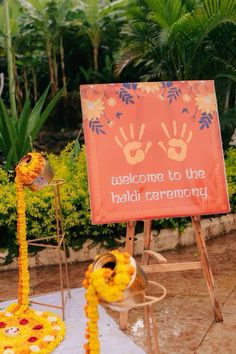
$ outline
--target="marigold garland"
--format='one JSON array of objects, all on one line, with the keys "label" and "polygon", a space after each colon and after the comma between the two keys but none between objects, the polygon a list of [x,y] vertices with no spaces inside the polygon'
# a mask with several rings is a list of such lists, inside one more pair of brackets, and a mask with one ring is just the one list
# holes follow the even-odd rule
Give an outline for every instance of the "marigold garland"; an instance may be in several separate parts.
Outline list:
[{"label": "marigold garland", "polygon": [[44,158],[40,153],[34,152],[32,152],[27,154],[27,158],[28,156],[30,160],[29,162],[28,159],[22,159],[16,168],[16,173],[19,179],[23,185],[30,185],[41,173],[46,163]]},{"label": "marigold garland", "polygon": [[117,250],[112,251],[116,258],[116,265],[114,270],[107,268],[101,268],[94,270],[91,264],[85,274],[83,285],[86,289],[86,295],[85,295],[87,302],[85,306],[85,313],[88,319],[85,337],[88,341],[84,346],[85,352],[87,354],[100,354],[100,345],[98,335],[98,321],[99,317],[98,310],[98,305],[100,301],[105,301],[110,303],[122,300],[124,291],[130,282],[132,275],[134,272],[134,267],[130,265],[130,256],[128,252],[122,253]]},{"label": "marigold garland", "polygon": [[17,212],[17,237],[19,248],[18,266],[19,270],[18,303],[10,305],[5,311],[0,313],[0,354],[28,354],[32,353],[49,354],[55,349],[64,338],[65,334],[65,326],[62,320],[57,316],[50,312],[45,312],[35,311],[29,308],[29,282],[28,257],[28,245],[26,239],[26,214],[25,216],[26,207],[24,195],[24,185],[30,185],[41,173],[45,165],[45,159],[38,153],[33,152],[28,154],[31,158],[30,163],[26,163],[24,159],[20,162],[16,168],[16,176],[15,180],[16,184]]}]

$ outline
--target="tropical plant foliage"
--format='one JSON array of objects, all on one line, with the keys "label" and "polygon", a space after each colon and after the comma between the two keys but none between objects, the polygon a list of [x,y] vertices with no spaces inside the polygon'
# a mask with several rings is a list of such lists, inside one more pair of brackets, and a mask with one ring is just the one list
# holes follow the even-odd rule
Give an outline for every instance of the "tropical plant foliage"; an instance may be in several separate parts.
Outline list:
[{"label": "tropical plant foliage", "polygon": [[[203,72],[204,66],[211,67],[209,62],[210,56],[220,43],[216,37],[218,33],[224,32],[226,38],[232,43],[232,30],[235,34],[235,26],[226,25],[231,29],[227,34],[223,24],[236,24],[236,12],[234,0],[217,0],[191,1],[192,7],[190,12],[186,1],[178,0],[138,0],[129,23],[123,27],[124,41],[124,45],[120,62],[118,62],[118,70],[123,70],[126,65],[132,62],[137,66],[143,67],[145,77],[168,79],[172,78],[183,79],[198,78]],[[227,56],[221,57],[227,62]],[[219,58],[222,53],[218,50]]]},{"label": "tropical plant foliage", "polygon": [[120,50],[120,54],[116,66],[116,73],[126,78],[135,70],[136,79],[148,81],[175,80],[209,79],[215,80],[220,117],[222,117],[222,128],[224,147],[228,147],[228,143],[236,126],[235,104],[236,100],[236,60],[236,5],[234,0],[157,0],[140,0],[134,1],[129,13],[129,22],[123,26],[122,33],[123,44]]},{"label": "tropical plant foliage", "polygon": [[32,149],[32,142],[37,136],[43,125],[55,106],[62,94],[62,90],[58,92],[45,108],[44,106],[49,88],[48,88],[35,105],[32,110],[31,107],[29,98],[26,98],[24,106],[18,118],[10,113],[9,113],[2,99],[0,99],[0,150],[4,153],[5,159],[5,169],[7,170],[14,167],[14,166],[26,153]]},{"label": "tropical plant foliage", "polygon": [[[8,89],[14,89],[7,74],[7,58],[6,33],[3,4],[8,2],[11,27],[13,66],[17,112],[21,113],[29,95],[32,101],[37,102],[49,84],[53,95],[64,86],[64,93],[51,122],[59,128],[78,127],[81,122],[80,105],[78,91],[80,83],[111,82],[161,81],[193,79],[208,79],[215,80],[224,141],[224,147],[228,147],[229,136],[236,126],[235,112],[236,90],[236,25],[236,9],[235,0],[88,0],[5,0],[0,2],[0,72],[4,73],[5,81],[2,98],[8,108],[10,101]],[[6,157],[6,148],[0,147]]]}]

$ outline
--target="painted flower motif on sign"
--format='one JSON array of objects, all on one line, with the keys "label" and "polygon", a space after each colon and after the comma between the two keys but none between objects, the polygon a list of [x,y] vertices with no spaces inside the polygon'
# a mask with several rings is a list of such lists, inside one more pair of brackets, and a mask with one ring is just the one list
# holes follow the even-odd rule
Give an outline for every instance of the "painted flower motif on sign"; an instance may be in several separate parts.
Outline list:
[{"label": "painted flower motif on sign", "polygon": [[142,92],[150,93],[154,93],[158,91],[159,91],[162,86],[162,83],[158,83],[142,82],[143,83],[138,83],[137,86],[138,89],[141,89]]},{"label": "painted flower motif on sign", "polygon": [[186,103],[189,103],[191,100],[191,95],[189,94],[185,94],[182,96],[182,100]]},{"label": "painted flower motif on sign", "polygon": [[207,95],[209,92],[209,88],[205,81],[203,80],[199,82],[197,80],[196,84],[195,81],[192,85],[192,88],[195,94],[198,95]]},{"label": "painted flower motif on sign", "polygon": [[104,110],[105,108],[103,102],[100,100],[102,99],[98,99],[94,101],[88,100],[84,100],[83,105],[83,111],[86,118],[90,121],[94,119],[99,118],[102,114],[103,116]]},{"label": "painted flower motif on sign", "polygon": [[203,95],[199,94],[197,96],[196,94],[195,100],[198,107],[201,111],[207,113],[211,113],[216,111],[216,103],[214,94]]},{"label": "painted flower motif on sign", "polygon": [[165,100],[165,96],[164,96],[161,94],[159,94],[158,97],[161,101],[164,101]]},{"label": "painted flower motif on sign", "polygon": [[109,97],[111,98],[108,98],[107,102],[108,106],[110,106],[111,107],[116,105],[116,99],[113,97]]},{"label": "painted flower motif on sign", "polygon": [[107,85],[98,86],[100,85],[90,85],[88,89],[86,89],[86,95],[87,99],[91,100],[95,100],[102,99],[104,96],[104,90],[106,86]]}]

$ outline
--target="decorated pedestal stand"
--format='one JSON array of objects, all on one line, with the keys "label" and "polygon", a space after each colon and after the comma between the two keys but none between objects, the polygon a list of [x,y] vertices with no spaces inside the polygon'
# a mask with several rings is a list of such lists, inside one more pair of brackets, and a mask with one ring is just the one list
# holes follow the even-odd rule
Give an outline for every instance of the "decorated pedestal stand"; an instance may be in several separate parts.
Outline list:
[{"label": "decorated pedestal stand", "polygon": [[[28,241],[28,245],[48,248],[55,249],[57,252],[59,266],[60,278],[61,302],[60,306],[35,301],[31,300],[31,303],[46,306],[53,308],[61,309],[62,313],[63,321],[65,318],[65,306],[67,299],[71,297],[70,290],[68,271],[67,259],[66,252],[65,237],[62,214],[60,198],[60,187],[67,182],[64,180],[52,180],[49,186],[53,188],[54,194],[54,202],[56,225],[56,235],[50,236],[34,239]],[[52,240],[57,240],[57,245],[47,244],[49,243],[43,243],[43,241],[50,241],[48,240],[54,241]],[[65,291],[63,277],[63,273],[64,273],[66,282],[66,288],[67,292],[65,295]],[[64,272],[63,271],[63,258],[64,260]]]},{"label": "decorated pedestal stand", "polygon": [[47,354],[53,352],[54,350],[64,338],[65,334],[65,326],[62,320],[57,316],[50,312],[46,312],[36,311],[30,308],[29,293],[29,282],[28,257],[28,245],[26,239],[26,207],[24,195],[24,186],[29,186],[33,189],[36,184],[41,185],[42,188],[49,183],[53,176],[53,174],[45,159],[38,153],[29,153],[20,161],[16,168],[16,178],[17,216],[17,236],[19,248],[18,266],[19,270],[18,303],[10,305],[5,311],[0,313],[0,354],[27,354],[34,353]]},{"label": "decorated pedestal stand", "polygon": [[[86,337],[88,341],[85,345],[86,354],[100,354],[100,347],[98,331],[98,303],[103,305],[121,313],[140,307],[144,308],[144,322],[146,329],[146,338],[147,352],[150,354],[159,354],[157,327],[153,311],[153,305],[164,298],[166,295],[166,289],[161,285],[155,282],[149,281],[141,268],[130,255],[128,252],[122,253],[116,250],[97,256],[93,264],[89,266],[84,283],[86,289],[86,295],[87,303],[85,310],[88,321],[86,331]],[[156,288],[162,291],[162,295],[158,296],[153,296],[147,295],[148,286],[154,287],[151,292]]]}]

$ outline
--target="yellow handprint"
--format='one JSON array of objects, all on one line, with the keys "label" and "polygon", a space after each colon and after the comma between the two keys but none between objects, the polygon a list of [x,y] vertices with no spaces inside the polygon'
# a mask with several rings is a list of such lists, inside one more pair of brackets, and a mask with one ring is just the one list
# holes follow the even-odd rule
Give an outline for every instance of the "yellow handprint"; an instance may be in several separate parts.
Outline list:
[{"label": "yellow handprint", "polygon": [[145,156],[150,148],[152,144],[151,142],[146,143],[146,146],[143,146],[142,142],[141,142],[143,135],[145,127],[145,123],[141,125],[137,140],[135,140],[133,124],[131,122],[130,127],[130,137],[132,141],[128,141],[128,139],[122,127],[119,129],[122,137],[124,141],[123,145],[118,137],[119,136],[115,136],[115,140],[119,147],[122,148],[126,159],[127,163],[131,165],[134,165],[141,162],[145,159]]},{"label": "yellow handprint", "polygon": [[192,131],[189,131],[188,137],[187,137],[186,141],[184,141],[184,137],[186,130],[187,125],[184,123],[181,130],[180,136],[177,139],[177,127],[175,119],[173,122],[173,133],[174,137],[171,137],[165,125],[162,121],[161,125],[164,132],[167,138],[169,139],[168,142],[169,147],[166,148],[165,143],[164,145],[163,141],[158,141],[158,145],[166,152],[168,157],[173,160],[179,161],[183,161],[186,157],[187,149],[187,144],[191,141],[192,137]]}]

